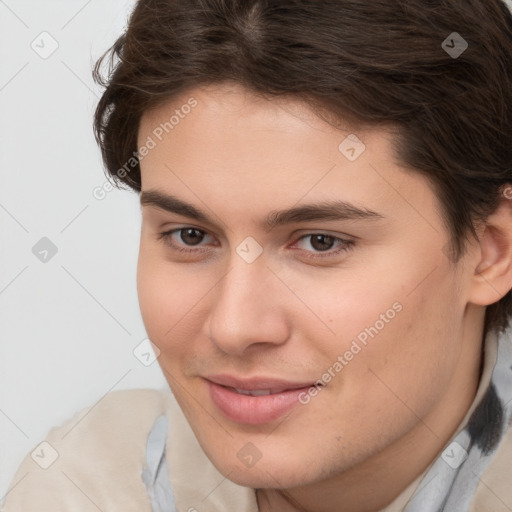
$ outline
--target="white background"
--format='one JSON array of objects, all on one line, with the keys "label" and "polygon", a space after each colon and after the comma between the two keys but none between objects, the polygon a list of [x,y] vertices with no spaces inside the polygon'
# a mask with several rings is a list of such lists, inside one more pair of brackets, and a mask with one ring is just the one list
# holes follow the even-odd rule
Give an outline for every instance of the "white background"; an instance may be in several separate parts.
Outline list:
[{"label": "white background", "polygon": [[[115,189],[100,201],[93,197],[92,190],[106,181],[92,129],[92,115],[102,90],[93,83],[91,72],[94,62],[122,32],[134,4],[134,0],[0,0],[0,390],[0,498],[4,495],[22,458],[42,440],[50,428],[63,422],[79,410],[95,403],[106,393],[115,389],[167,386],[157,362],[147,368],[135,358],[132,351],[146,336],[139,310],[136,289],[136,266],[140,227],[140,210],[137,193]],[[49,238],[59,251],[44,264],[32,252],[32,247],[43,237]],[[49,50],[51,40],[37,37],[45,30],[58,42],[58,49],[44,60],[31,47],[32,40]]]},{"label": "white background", "polygon": [[[133,356],[133,349],[146,337],[138,307],[135,276],[140,220],[138,196],[132,192],[113,190],[101,201],[93,198],[92,189],[105,183],[100,155],[92,133],[92,114],[101,92],[92,82],[91,71],[94,61],[110,46],[125,27],[135,0],[0,0],[0,350],[0,499],[5,493],[22,458],[40,442],[50,428],[63,422],[77,411],[96,402],[110,390],[142,387],[168,387],[157,364],[146,367]],[[58,43],[58,49],[45,60],[30,47],[33,40],[42,47],[40,33],[47,31]],[[59,251],[45,264],[32,253],[32,247],[43,237],[48,237]]]}]

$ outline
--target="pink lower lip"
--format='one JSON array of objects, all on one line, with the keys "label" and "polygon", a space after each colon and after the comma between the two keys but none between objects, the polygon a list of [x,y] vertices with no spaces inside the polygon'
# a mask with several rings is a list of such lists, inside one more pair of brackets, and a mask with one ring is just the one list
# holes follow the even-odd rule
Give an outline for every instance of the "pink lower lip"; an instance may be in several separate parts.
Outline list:
[{"label": "pink lower lip", "polygon": [[301,393],[308,390],[309,386],[303,388],[284,391],[276,394],[256,396],[243,395],[238,393],[232,389],[206,380],[212,400],[224,415],[229,419],[236,422],[256,425],[268,423],[277,419],[300,403],[297,398]]}]

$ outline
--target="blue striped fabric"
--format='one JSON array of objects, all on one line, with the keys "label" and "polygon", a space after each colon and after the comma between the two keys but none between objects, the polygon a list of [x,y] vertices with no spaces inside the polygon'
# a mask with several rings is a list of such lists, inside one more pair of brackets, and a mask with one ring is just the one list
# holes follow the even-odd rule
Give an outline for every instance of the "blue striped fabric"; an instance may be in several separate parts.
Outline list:
[{"label": "blue striped fabric", "polygon": [[148,437],[146,449],[146,461],[147,467],[142,470],[142,478],[146,486],[152,505],[153,512],[177,512],[173,490],[169,478],[165,454],[166,452],[166,443],[168,428],[168,422],[165,415],[161,415],[156,420]]}]

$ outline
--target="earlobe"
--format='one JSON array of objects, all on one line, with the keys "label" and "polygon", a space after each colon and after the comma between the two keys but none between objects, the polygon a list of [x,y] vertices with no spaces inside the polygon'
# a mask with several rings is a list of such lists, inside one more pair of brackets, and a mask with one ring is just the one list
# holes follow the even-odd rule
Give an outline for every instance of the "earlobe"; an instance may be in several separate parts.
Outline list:
[{"label": "earlobe", "polygon": [[472,284],[470,303],[487,306],[499,301],[502,297],[512,289],[512,200],[503,195],[500,203],[495,212],[488,217],[479,235],[479,257],[474,269],[474,278]]}]

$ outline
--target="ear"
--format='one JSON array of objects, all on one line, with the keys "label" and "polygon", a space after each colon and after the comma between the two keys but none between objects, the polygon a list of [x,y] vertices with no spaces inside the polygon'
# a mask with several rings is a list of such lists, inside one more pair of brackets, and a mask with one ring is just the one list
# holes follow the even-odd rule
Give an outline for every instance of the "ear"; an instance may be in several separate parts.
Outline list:
[{"label": "ear", "polygon": [[479,237],[479,251],[474,268],[474,277],[471,284],[469,302],[483,306],[487,306],[497,302],[512,289],[512,186],[502,187],[498,208],[486,219],[480,230]]}]

